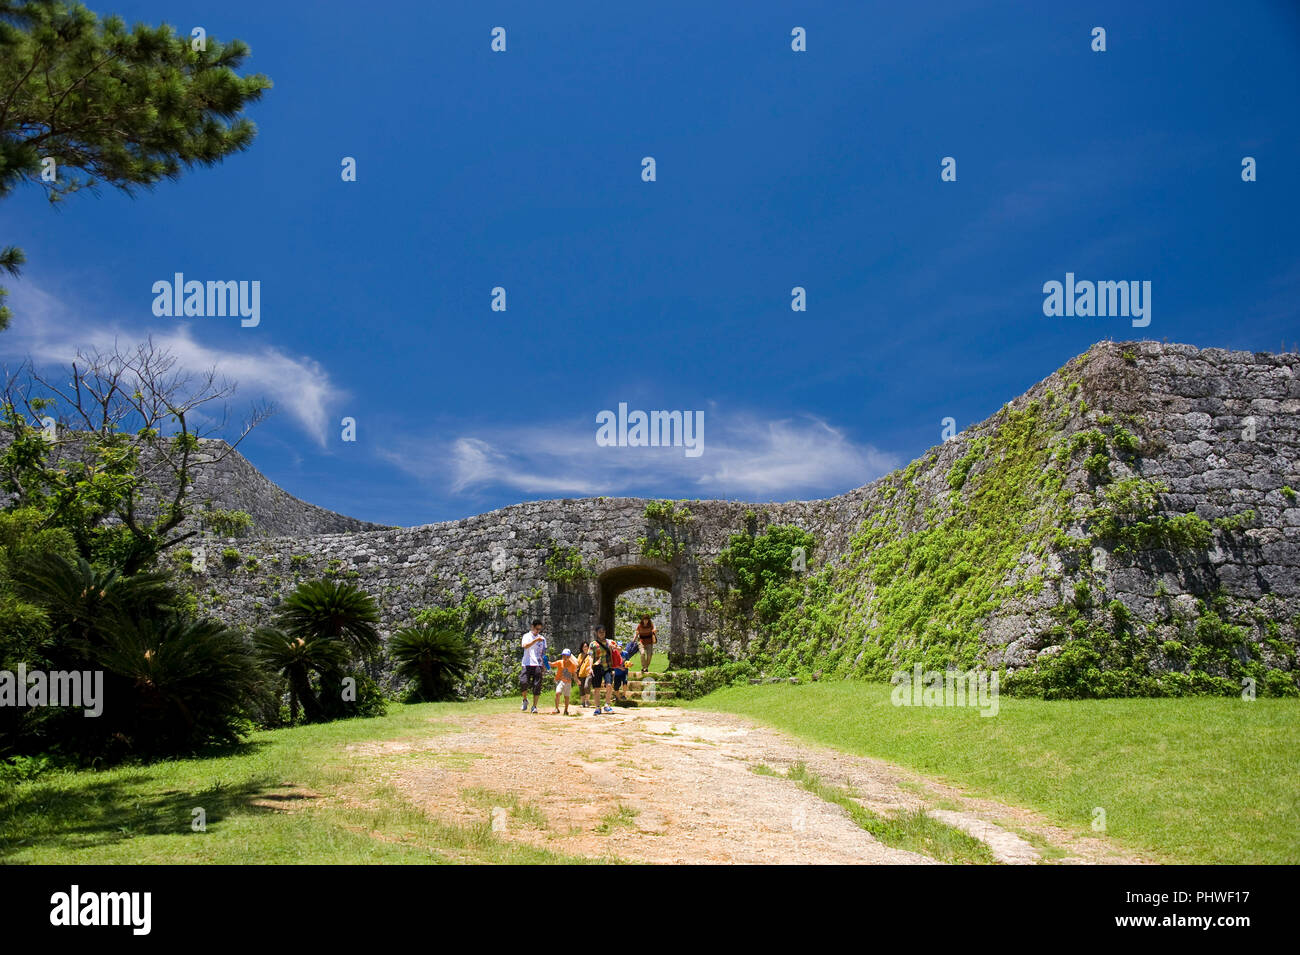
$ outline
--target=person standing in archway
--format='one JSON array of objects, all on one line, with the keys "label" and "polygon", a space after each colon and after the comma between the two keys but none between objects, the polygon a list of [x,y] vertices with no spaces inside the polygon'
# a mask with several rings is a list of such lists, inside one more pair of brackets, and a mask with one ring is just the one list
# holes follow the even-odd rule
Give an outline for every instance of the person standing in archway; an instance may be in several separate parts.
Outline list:
[{"label": "person standing in archway", "polygon": [[654,646],[657,636],[657,629],[654,625],[649,615],[642,615],[636,629],[636,636],[640,644],[641,666],[640,674],[643,675],[649,670],[654,651]]}]

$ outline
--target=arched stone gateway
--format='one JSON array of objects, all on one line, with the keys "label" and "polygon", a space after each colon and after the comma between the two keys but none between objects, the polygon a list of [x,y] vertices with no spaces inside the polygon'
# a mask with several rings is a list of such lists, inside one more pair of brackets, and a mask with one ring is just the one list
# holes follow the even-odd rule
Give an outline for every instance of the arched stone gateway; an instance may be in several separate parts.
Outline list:
[{"label": "arched stone gateway", "polygon": [[608,634],[615,634],[615,615],[617,600],[625,592],[639,588],[650,587],[669,592],[671,596],[671,622],[668,630],[671,639],[679,645],[658,646],[655,650],[668,652],[671,660],[675,654],[679,659],[686,652],[677,637],[680,600],[676,590],[672,566],[655,562],[637,564],[618,566],[607,570],[599,575],[597,587],[599,598],[597,618]]},{"label": "arched stone gateway", "polygon": [[[837,648],[850,664],[870,655],[886,599],[919,570],[904,557],[884,572],[867,575],[852,538],[867,522],[880,521],[875,547],[962,521],[971,486],[987,486],[989,470],[1030,439],[1015,429],[1014,421],[1051,422],[1051,433],[1032,429],[1065,465],[1066,507],[1104,503],[1092,462],[1099,441],[1112,451],[1110,480],[1158,481],[1161,514],[1196,514],[1214,538],[1204,547],[1175,551],[1157,548],[1127,561],[1111,540],[1089,539],[1087,519],[1052,510],[1023,525],[1044,533],[1000,561],[1016,591],[975,625],[981,664],[1016,669],[1061,652],[1057,613],[1081,587],[1125,604],[1134,632],[1158,647],[1178,638],[1178,623],[1208,594],[1227,599],[1258,650],[1273,655],[1279,641],[1294,649],[1300,609],[1300,519],[1296,518],[1300,470],[1300,370],[1296,355],[1269,355],[1137,342],[1101,343],[988,418],[932,449],[904,470],[831,499],[750,504],[716,500],[667,503],[625,498],[533,501],[457,521],[410,528],[373,528],[303,505],[257,475],[213,475],[214,504],[258,514],[262,533],[293,535],[195,541],[206,549],[206,569],[190,572],[201,609],[248,628],[265,622],[298,581],[326,575],[355,582],[378,600],[386,633],[405,625],[423,608],[460,606],[473,611],[475,670],[466,690],[473,695],[500,693],[519,670],[519,637],[532,617],[542,617],[556,647],[577,647],[602,622],[612,632],[618,594],[637,587],[658,587],[671,593],[669,665],[690,667],[711,646],[730,658],[746,657],[754,632],[716,615],[727,602],[727,572],[716,560],[735,534],[757,534],[774,524],[796,525],[814,537],[806,573],[823,572],[823,599],[836,602],[835,630],[822,629],[810,654]],[[782,650],[795,665],[815,669],[797,633]],[[890,649],[890,660],[919,646],[905,634]],[[1154,665],[1176,669],[1179,663],[1156,656]]]},{"label": "arched stone gateway", "polygon": [[[667,633],[668,639],[656,646],[656,654],[667,654],[670,667],[692,666],[710,624],[703,611],[708,602],[698,570],[699,552],[684,552],[671,563],[647,557],[633,552],[595,561],[583,579],[549,583],[545,602],[544,619],[552,634],[552,642],[575,650],[582,641],[591,639],[598,624],[610,635],[616,634],[616,608],[620,596],[629,591],[645,588],[661,590],[669,595],[670,613],[667,621],[657,620],[658,627]],[[640,502],[643,510],[648,502]]]},{"label": "arched stone gateway", "polygon": [[[458,521],[416,527],[361,531],[304,538],[254,538],[210,542],[203,582],[208,588],[207,599],[238,623],[262,623],[297,580],[324,575],[351,581],[375,597],[382,611],[382,629],[389,632],[409,623],[416,612],[428,607],[480,607],[477,652],[498,658],[497,670],[512,670],[518,663],[518,638],[533,617],[542,618],[553,647],[574,649],[602,623],[612,634],[617,597],[628,590],[647,586],[665,590],[672,596],[668,646],[659,646],[674,667],[690,666],[716,626],[707,613],[710,601],[704,574],[734,534],[756,525],[752,505],[723,501],[682,502],[668,519],[655,513],[660,503],[644,499],[596,498],[529,502]],[[791,519],[801,519],[807,504],[782,506]],[[239,560],[222,561],[221,550],[238,549]],[[484,682],[498,680],[487,667]]]}]

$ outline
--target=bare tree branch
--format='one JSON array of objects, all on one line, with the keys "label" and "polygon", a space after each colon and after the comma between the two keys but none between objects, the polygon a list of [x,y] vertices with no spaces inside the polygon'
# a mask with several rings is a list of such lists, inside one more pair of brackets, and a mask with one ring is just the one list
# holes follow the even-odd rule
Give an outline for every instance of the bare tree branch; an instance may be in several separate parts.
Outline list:
[{"label": "bare tree branch", "polygon": [[[219,464],[275,410],[266,402],[253,402],[237,434],[222,444],[204,443],[224,436],[230,422],[230,404],[237,386],[219,375],[215,367],[197,373],[185,368],[174,354],[149,339],[131,348],[81,349],[69,366],[58,372],[38,370],[30,360],[11,375],[6,373],[0,401],[8,411],[4,420],[8,447],[26,437],[49,415],[59,423],[57,437],[37,464],[31,460],[33,453],[0,455],[0,478],[20,506],[40,498],[54,523],[80,522],[73,535],[87,548],[95,530],[120,522],[136,541],[138,556],[129,561],[128,572],[136,570],[160,553],[195,535],[196,530],[177,532],[199,506],[189,499],[198,467]],[[93,484],[99,496],[89,498],[77,492]],[[46,450],[28,440],[23,448]]]}]

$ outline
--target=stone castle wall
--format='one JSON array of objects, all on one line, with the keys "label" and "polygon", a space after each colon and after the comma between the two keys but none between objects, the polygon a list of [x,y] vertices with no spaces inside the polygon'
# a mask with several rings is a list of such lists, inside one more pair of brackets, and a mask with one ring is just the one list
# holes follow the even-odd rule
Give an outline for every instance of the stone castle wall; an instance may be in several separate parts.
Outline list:
[{"label": "stone castle wall", "polygon": [[[253,519],[252,535],[268,537],[305,537],[325,534],[377,530],[385,526],[352,518],[303,501],[289,494],[269,480],[238,451],[229,452],[216,466],[197,465],[190,499],[199,502],[212,500],[214,506],[229,510],[243,510]],[[204,440],[199,461],[208,460],[226,450],[223,442]]]},{"label": "stone castle wall", "polygon": [[[690,501],[691,521],[669,526],[645,518],[646,499],[594,498],[527,502],[466,519],[411,528],[379,528],[306,506],[271,485],[240,457],[232,465],[199,489],[224,507],[246,509],[257,521],[255,538],[208,542],[207,572],[193,575],[193,585],[223,617],[244,625],[262,624],[297,581],[327,574],[351,580],[377,598],[386,632],[404,625],[421,608],[459,602],[469,594],[501,604],[481,633],[472,692],[495,692],[518,664],[517,639],[533,616],[542,617],[554,642],[575,646],[609,615],[618,592],[638,586],[660,586],[672,592],[670,656],[684,663],[721,638],[711,607],[710,567],[732,534],[777,523],[797,524],[816,535],[815,565],[841,562],[864,516],[885,505],[889,477],[827,500],[755,505],[723,501]],[[1081,568],[1059,554],[1025,555],[1025,573],[1042,572],[1054,580],[1041,594],[998,610],[985,624],[986,664],[1019,667],[1052,650],[1044,638],[1051,612],[1084,574],[1129,606],[1139,621],[1166,621],[1169,601],[1194,602],[1197,596],[1220,592],[1282,624],[1282,636],[1294,648],[1300,609],[1300,508],[1283,488],[1300,488],[1300,356],[1247,353],[1145,342],[1100,344],[1008,405],[1014,410],[1076,385],[1088,408],[1073,414],[1062,437],[1095,426],[1100,415],[1135,415],[1142,423],[1143,453],[1133,464],[1140,476],[1169,484],[1160,506],[1170,514],[1194,512],[1210,520],[1254,511],[1255,520],[1242,532],[1216,533],[1214,547],[1200,555],[1153,554],[1132,565],[1111,560],[1103,547]],[[948,505],[948,471],[976,439],[1000,427],[1000,413],[926,453],[917,476],[923,506],[943,515]],[[546,564],[558,548],[577,548],[590,576],[560,582]],[[682,554],[668,564],[641,556],[638,538],[667,532],[679,540]],[[1080,496],[1087,491],[1087,476],[1078,470],[1069,480]],[[240,551],[234,562],[219,557],[223,547]]]}]

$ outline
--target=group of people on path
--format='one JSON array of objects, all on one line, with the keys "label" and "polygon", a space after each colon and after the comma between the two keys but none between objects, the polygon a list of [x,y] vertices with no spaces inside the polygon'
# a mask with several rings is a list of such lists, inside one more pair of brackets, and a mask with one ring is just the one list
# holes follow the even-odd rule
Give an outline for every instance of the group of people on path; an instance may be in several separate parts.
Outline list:
[{"label": "group of people on path", "polygon": [[649,671],[658,632],[649,615],[642,615],[631,641],[621,647],[615,638],[607,638],[604,626],[597,626],[593,641],[581,643],[576,654],[566,647],[554,662],[548,656],[542,621],[536,619],[521,639],[523,655],[520,683],[522,712],[529,711],[528,696],[532,694],[532,713],[537,713],[544,674],[548,668],[555,671],[555,707],[552,714],[559,714],[563,696],[563,715],[568,715],[573,685],[579,686],[580,707],[594,706],[593,715],[612,713],[614,697],[625,698],[628,678],[628,660],[639,650],[641,661],[640,676]]}]

